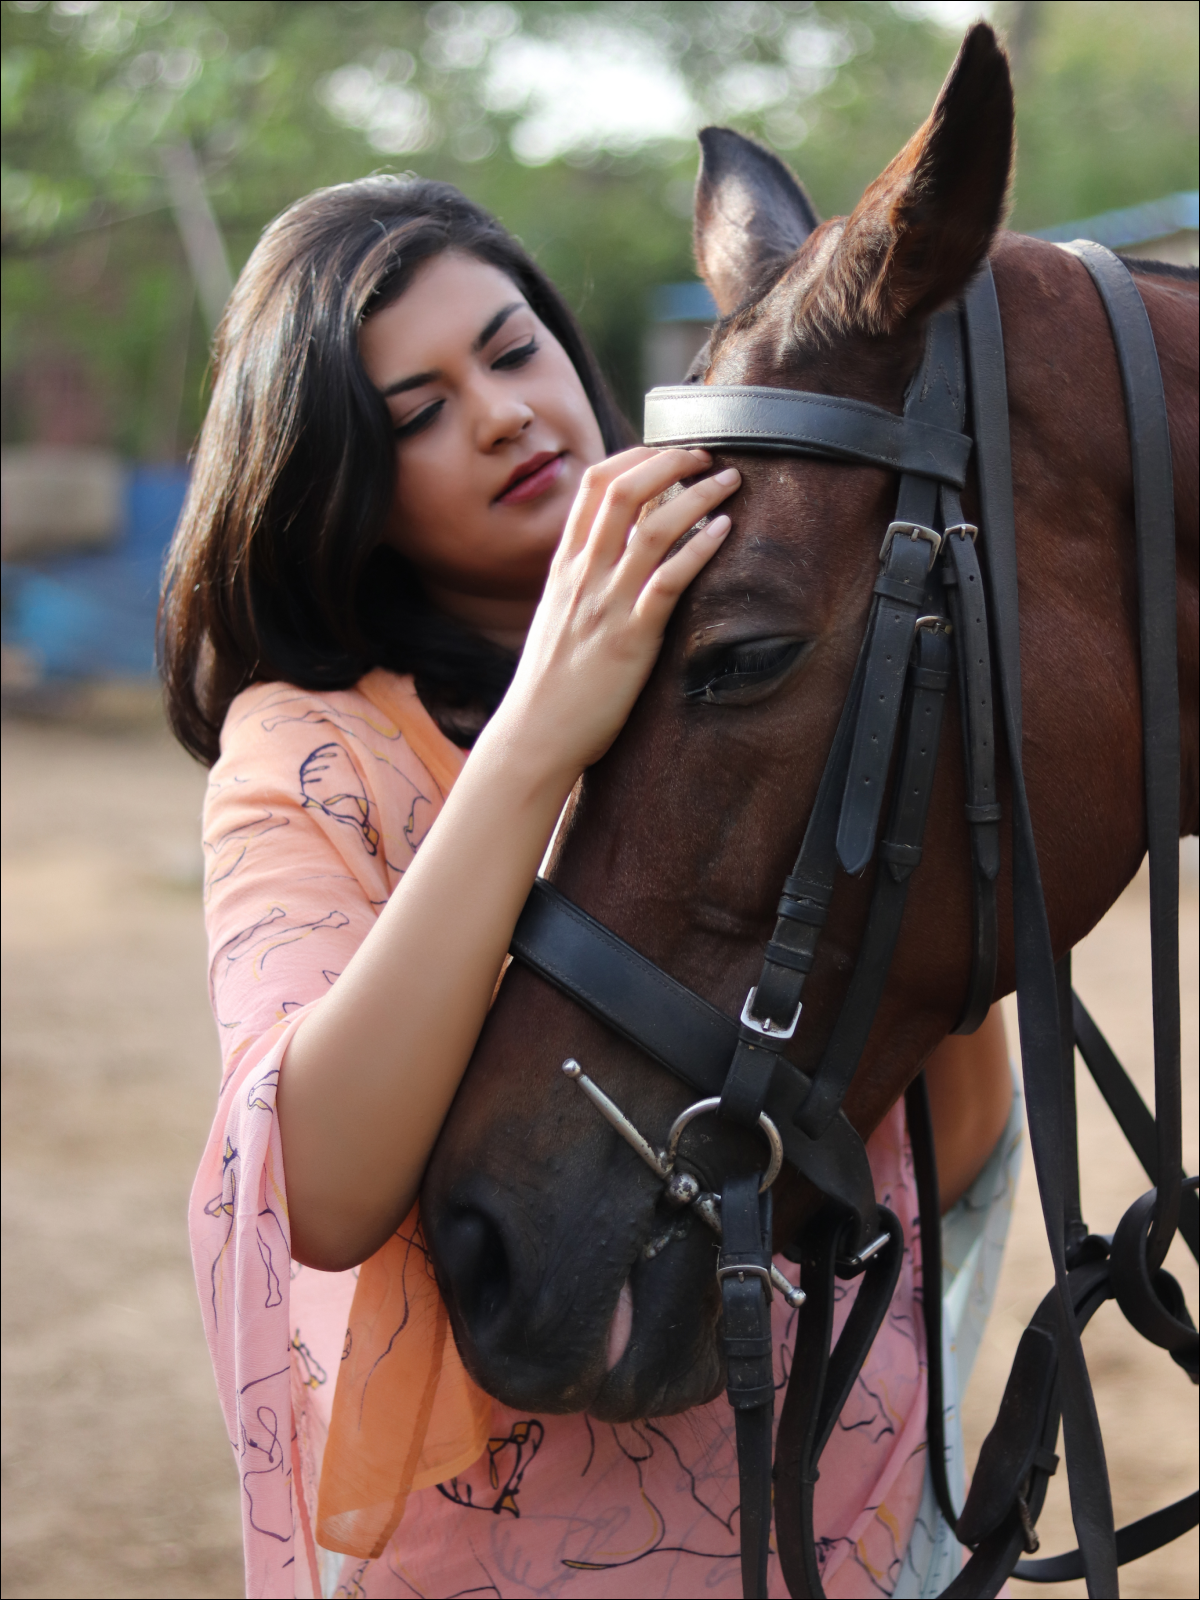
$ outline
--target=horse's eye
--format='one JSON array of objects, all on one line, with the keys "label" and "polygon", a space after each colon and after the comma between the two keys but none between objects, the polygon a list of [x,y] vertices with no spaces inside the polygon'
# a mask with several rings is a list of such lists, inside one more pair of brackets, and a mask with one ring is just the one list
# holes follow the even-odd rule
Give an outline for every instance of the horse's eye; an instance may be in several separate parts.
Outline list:
[{"label": "horse's eye", "polygon": [[806,647],[806,641],[793,638],[765,638],[722,647],[704,655],[691,664],[687,674],[685,697],[692,700],[702,700],[710,704],[748,704],[765,697],[800,658]]}]

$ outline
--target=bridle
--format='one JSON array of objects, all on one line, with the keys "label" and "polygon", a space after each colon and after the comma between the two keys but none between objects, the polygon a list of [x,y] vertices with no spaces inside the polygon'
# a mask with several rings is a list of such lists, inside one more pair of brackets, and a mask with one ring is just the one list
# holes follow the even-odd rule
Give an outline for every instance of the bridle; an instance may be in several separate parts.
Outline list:
[{"label": "bridle", "polygon": [[[895,517],[885,533],[866,632],[796,863],[784,883],[761,971],[736,1021],[675,980],[539,878],[514,933],[512,953],[699,1094],[657,1150],[572,1060],[563,1068],[664,1183],[667,1207],[690,1208],[718,1235],[723,1337],[739,1452],[743,1592],[765,1596],[772,1507],[773,1370],[769,1302],[774,1287],[797,1309],[796,1347],[774,1448],[774,1512],[780,1560],[792,1596],[822,1595],[811,1513],[820,1457],[886,1312],[902,1262],[901,1225],[876,1199],[864,1144],[842,1111],[888,976],[912,873],[920,863],[947,687],[958,670],[973,890],[973,955],[959,1033],[978,1028],[995,992],[1001,809],[997,800],[993,690],[996,686],[1011,772],[1016,983],[1029,1133],[1056,1280],[1025,1332],[963,1509],[956,1510],[946,1476],[941,1370],[940,1220],[931,1128],[923,1077],[905,1095],[918,1179],[929,1387],[928,1438],[931,1470],[942,1513],[972,1554],[945,1596],[994,1595],[1010,1573],[1045,1583],[1085,1575],[1091,1596],[1118,1593],[1117,1568],[1197,1524],[1196,1494],[1114,1534],[1108,1471],[1079,1334],[1101,1303],[1115,1296],[1129,1322],[1197,1379],[1198,1339],[1179,1287],[1162,1264],[1177,1227],[1197,1254],[1197,1184],[1181,1174],[1178,930],[1179,738],[1172,472],[1166,406],[1149,317],[1127,268],[1099,245],[1069,246],[1092,275],[1108,314],[1122,373],[1133,458],[1140,603],[1145,789],[1151,892],[1156,1117],[1152,1116],[1071,988],[1069,955],[1054,963],[1023,774],[1015,536],[1003,340],[994,284],[986,263],[960,305],[934,315],[901,417],[860,401],[774,388],[688,385],[649,392],[645,442],[785,453],[885,466],[901,474]],[[1129,1209],[1111,1240],[1089,1233],[1080,1212],[1074,1086],[1076,1045],[1155,1186]],[[787,1059],[839,868],[853,875],[878,861],[872,901],[849,989],[821,1059],[810,1077]],[[771,1156],[765,1173],[727,1176],[718,1196],[678,1163],[685,1127],[707,1114],[765,1135]],[[823,1195],[823,1209],[783,1251],[802,1266],[799,1292],[772,1265],[771,1183],[784,1159]],[[1078,1551],[1034,1563],[1018,1559],[1037,1548],[1036,1523],[1052,1473],[1061,1415]],[[831,1350],[835,1278],[863,1278],[846,1326]],[[964,522],[960,498],[974,450],[981,527]]]}]

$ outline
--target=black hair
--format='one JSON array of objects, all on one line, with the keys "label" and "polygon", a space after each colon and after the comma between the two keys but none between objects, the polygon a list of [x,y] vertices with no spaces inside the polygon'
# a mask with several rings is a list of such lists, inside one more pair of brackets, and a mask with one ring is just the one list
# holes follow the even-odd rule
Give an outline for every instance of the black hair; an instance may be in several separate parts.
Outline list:
[{"label": "black hair", "polygon": [[422,263],[447,250],[461,251],[504,271],[567,352],[591,404],[607,451],[623,448],[633,438],[566,303],[537,264],[497,220],[448,183],[377,176],[315,192],[294,204],[268,227],[240,276],[217,333],[212,400],[200,436],[188,495],[169,556],[160,615],[160,655],[170,721],[184,747],[210,765],[218,755],[221,726],[232,699],[251,683],[280,680],[315,690],[349,687],[375,666],[414,675],[418,694],[449,736],[467,744],[501,699],[516,665],[513,655],[432,608],[413,565],[381,538],[394,487],[394,440],[387,406],[364,371],[357,342],[362,319],[400,297]]}]

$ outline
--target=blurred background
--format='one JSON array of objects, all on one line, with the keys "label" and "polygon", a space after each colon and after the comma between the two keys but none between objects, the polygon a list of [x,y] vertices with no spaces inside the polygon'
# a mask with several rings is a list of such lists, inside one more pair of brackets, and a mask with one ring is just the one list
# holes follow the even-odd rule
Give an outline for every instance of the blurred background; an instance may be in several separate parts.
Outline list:
[{"label": "blurred background", "polygon": [[[213,1393],[187,1263],[182,1208],[214,1100],[217,1058],[204,989],[198,813],[204,778],[165,735],[153,677],[155,592],[206,401],[210,336],[234,277],[266,223],[299,194],[372,171],[412,171],[449,180],[499,214],[565,290],[630,416],[638,418],[644,386],[680,378],[712,314],[689,251],[696,128],[718,120],[764,139],[793,165],[823,215],[845,212],[926,115],[967,23],[986,15],[1005,32],[1016,78],[1019,146],[1012,224],[1054,238],[1090,237],[1130,253],[1197,262],[1197,5],[1192,3],[668,3],[450,3],[11,0],[1,6],[2,82],[3,809],[5,1595],[232,1595],[241,1591],[236,1482]],[[1195,1403],[1167,1363],[1098,1325],[1093,1358],[1105,1375],[1121,1511],[1136,1516],[1195,1484]],[[1136,881],[1080,957],[1083,995],[1148,1084],[1143,888]],[[995,1328],[971,1402],[976,1447],[1019,1327],[1046,1283],[1032,1186],[1025,1185]],[[1109,1228],[1138,1187],[1097,1101],[1082,1113],[1103,1173],[1094,1222]],[[1195,1594],[1196,1535],[1129,1570],[1126,1594]],[[1196,886],[1194,851],[1184,859],[1185,1045],[1195,1134]],[[1051,1512],[1049,1546],[1069,1543],[1061,1506]]]}]

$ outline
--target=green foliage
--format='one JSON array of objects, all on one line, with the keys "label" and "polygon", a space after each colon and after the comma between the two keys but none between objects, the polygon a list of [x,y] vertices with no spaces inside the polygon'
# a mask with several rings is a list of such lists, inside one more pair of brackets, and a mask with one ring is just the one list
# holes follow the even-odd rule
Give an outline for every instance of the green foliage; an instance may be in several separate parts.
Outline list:
[{"label": "green foliage", "polygon": [[[789,157],[824,214],[846,211],[926,115],[959,41],[924,5],[650,0],[646,3],[382,3],[372,0],[296,4],[286,0],[83,0],[2,5],[4,437],[25,437],[44,425],[30,399],[30,373],[51,353],[84,369],[104,417],[102,431],[129,454],[162,457],[186,450],[202,415],[206,340],[164,184],[159,151],[185,139],[193,144],[236,271],[266,222],[298,194],[374,170],[415,170],[454,182],[497,213],[528,244],[575,305],[627,408],[640,409],[640,352],[650,287],[692,275],[689,218],[695,127],[715,119],[757,134]],[[1014,222],[1034,228],[1197,184],[1197,5],[1067,3],[993,6],[1011,40],[1018,88],[1020,150]],[[599,123],[594,108],[613,63],[641,71],[623,111],[617,91]]]}]

